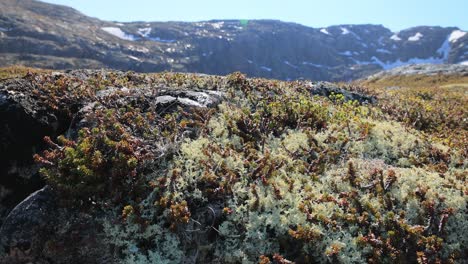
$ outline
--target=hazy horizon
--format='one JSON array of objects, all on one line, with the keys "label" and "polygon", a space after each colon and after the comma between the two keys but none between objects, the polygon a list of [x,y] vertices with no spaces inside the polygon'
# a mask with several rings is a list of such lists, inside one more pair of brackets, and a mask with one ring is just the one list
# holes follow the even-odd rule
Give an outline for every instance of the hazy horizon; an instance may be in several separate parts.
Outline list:
[{"label": "hazy horizon", "polygon": [[178,0],[156,3],[149,0],[142,0],[129,2],[120,0],[115,1],[103,0],[94,2],[66,0],[40,0],[46,2],[68,6],[76,9],[86,15],[104,20],[121,22],[144,21],[181,21],[185,22],[235,19],[268,19],[301,24],[310,27],[318,28],[344,24],[373,24],[382,25],[395,32],[405,29],[418,26],[430,26],[457,27],[463,30],[468,30],[468,17],[465,13],[468,8],[468,2],[461,0],[446,0],[442,6],[434,1],[411,1],[397,0],[389,2],[371,0],[355,1],[330,0],[326,2],[298,0],[287,3],[280,1],[253,1],[241,0],[223,3],[219,1],[209,0],[204,0],[193,2]]}]

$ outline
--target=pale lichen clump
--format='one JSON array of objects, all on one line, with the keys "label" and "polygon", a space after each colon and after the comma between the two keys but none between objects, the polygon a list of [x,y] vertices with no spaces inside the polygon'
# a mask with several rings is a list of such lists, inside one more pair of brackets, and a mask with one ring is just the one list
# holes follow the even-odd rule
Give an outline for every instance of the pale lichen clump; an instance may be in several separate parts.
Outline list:
[{"label": "pale lichen clump", "polygon": [[[234,119],[243,117],[230,106],[223,105],[208,126],[210,131],[204,137],[184,143],[175,163],[182,171],[180,181],[188,181],[178,185],[167,194],[181,199],[205,201],[205,205],[210,204],[211,198],[203,199],[194,195],[206,193],[202,189],[194,193],[192,186],[199,186],[207,172],[214,174],[218,187],[213,190],[223,192],[222,203],[231,209],[217,228],[218,241],[215,246],[215,254],[218,259],[230,263],[255,263],[259,256],[271,256],[279,252],[285,256],[321,262],[338,261],[345,263],[361,263],[373,258],[377,251],[394,250],[386,258],[397,260],[406,254],[397,249],[399,241],[392,234],[399,232],[414,246],[425,241],[424,235],[418,232],[420,226],[427,224],[429,209],[425,208],[426,204],[437,203],[431,226],[443,221],[447,211],[454,210],[443,232],[451,233],[444,239],[445,247],[439,257],[449,258],[448,252],[460,252],[466,229],[452,230],[453,226],[467,226],[468,222],[461,214],[466,205],[466,187],[450,173],[443,177],[425,167],[413,167],[425,162],[418,159],[431,149],[447,150],[430,143],[415,131],[411,131],[394,122],[357,119],[367,114],[361,112],[344,118],[348,123],[349,129],[337,129],[341,124],[330,121],[328,129],[316,132],[307,128],[287,129],[278,135],[270,134],[253,145],[240,138],[235,132],[238,127],[231,127]],[[419,189],[427,190],[422,199],[414,191]],[[389,250],[377,245],[387,239]],[[317,163],[307,169],[311,155]],[[208,153],[202,149],[216,149],[215,153]],[[226,179],[226,173],[231,174],[235,179]],[[340,154],[332,152],[340,146]],[[246,162],[250,159],[255,160],[254,164]],[[429,231],[438,227],[428,226]],[[225,156],[216,153],[230,153]],[[353,137],[358,140],[348,142]],[[322,165],[327,168],[316,169]]]}]

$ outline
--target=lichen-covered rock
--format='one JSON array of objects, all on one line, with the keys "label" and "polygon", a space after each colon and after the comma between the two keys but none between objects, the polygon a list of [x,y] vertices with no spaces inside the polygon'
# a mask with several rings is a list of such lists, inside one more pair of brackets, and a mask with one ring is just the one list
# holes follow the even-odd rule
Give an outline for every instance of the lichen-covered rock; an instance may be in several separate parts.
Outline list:
[{"label": "lichen-covered rock", "polygon": [[351,101],[355,100],[361,103],[374,104],[377,102],[377,98],[375,96],[367,95],[360,93],[349,91],[339,87],[338,85],[328,82],[319,82],[315,83],[308,83],[311,88],[311,94],[315,95],[319,95],[328,97],[332,95],[342,95],[346,101]]}]

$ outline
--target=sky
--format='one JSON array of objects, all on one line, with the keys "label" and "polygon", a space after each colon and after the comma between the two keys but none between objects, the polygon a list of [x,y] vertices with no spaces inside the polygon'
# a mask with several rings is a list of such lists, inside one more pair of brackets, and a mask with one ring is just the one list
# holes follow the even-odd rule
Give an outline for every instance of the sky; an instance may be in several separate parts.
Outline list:
[{"label": "sky", "polygon": [[276,19],[288,22],[293,22],[312,27],[322,27],[341,24],[381,24],[395,31],[421,25],[436,26],[455,26],[468,31],[468,0],[331,0],[231,0],[227,1],[217,0],[125,0],[43,0],[47,2],[70,6],[89,16],[105,20],[122,22],[137,21],[198,21],[216,19]]}]

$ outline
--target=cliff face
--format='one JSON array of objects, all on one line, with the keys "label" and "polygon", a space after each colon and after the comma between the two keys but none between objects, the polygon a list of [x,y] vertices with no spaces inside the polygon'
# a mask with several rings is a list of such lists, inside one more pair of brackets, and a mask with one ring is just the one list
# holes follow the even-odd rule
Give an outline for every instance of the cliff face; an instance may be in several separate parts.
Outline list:
[{"label": "cliff face", "polygon": [[468,34],[456,28],[418,27],[395,33],[380,25],[342,25],[325,28],[311,28],[297,24],[271,20],[233,21],[213,21],[186,23],[182,22],[148,22],[118,23],[103,21],[85,16],[71,8],[53,5],[31,0],[5,0],[0,3],[0,65],[22,64],[30,66],[59,69],[74,68],[110,68],[143,72],[169,71],[196,72],[221,75],[237,71],[243,72],[250,76],[284,79],[346,80],[359,78],[380,70],[413,63],[461,63],[468,60]]}]

